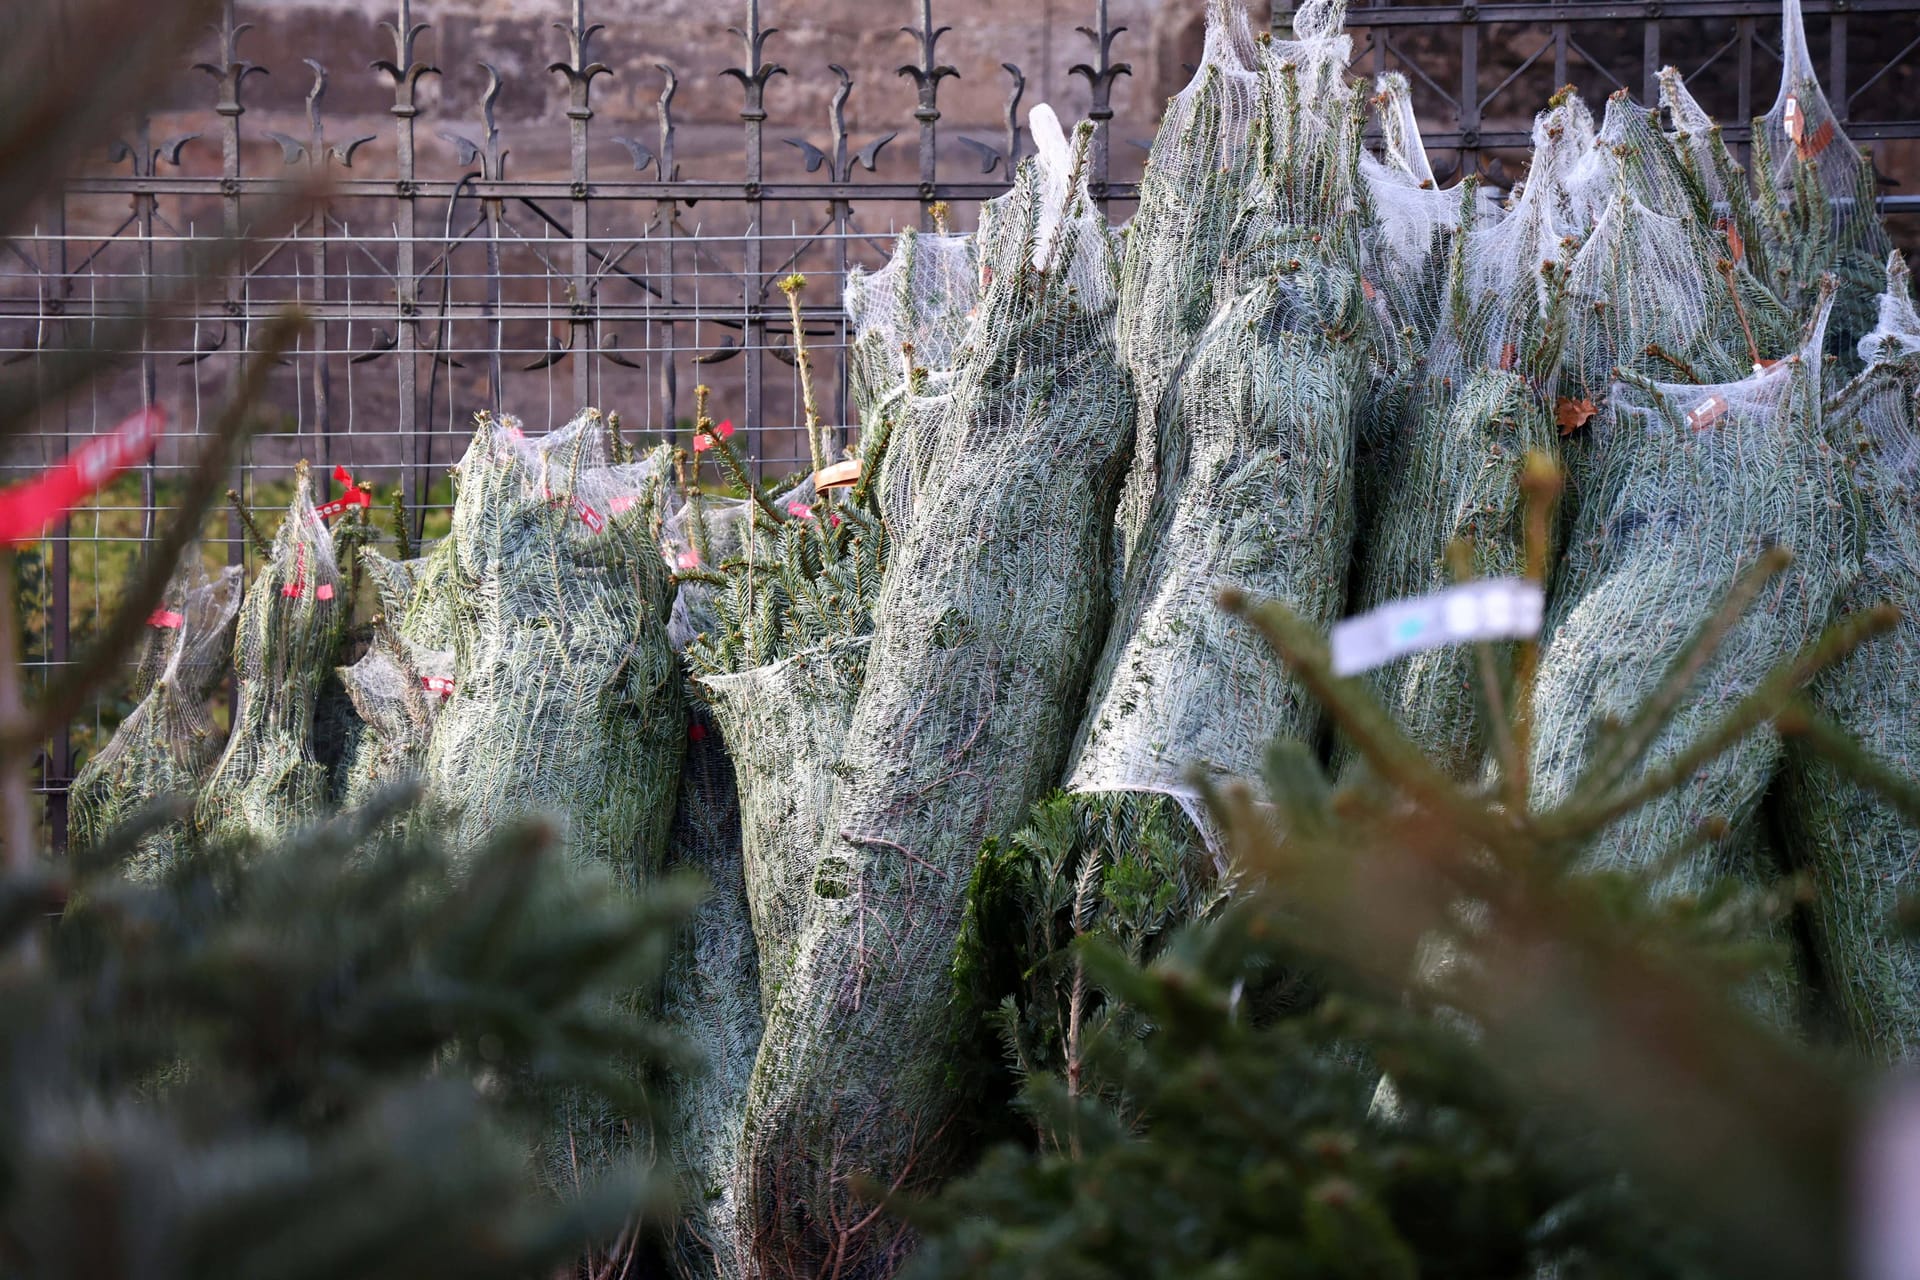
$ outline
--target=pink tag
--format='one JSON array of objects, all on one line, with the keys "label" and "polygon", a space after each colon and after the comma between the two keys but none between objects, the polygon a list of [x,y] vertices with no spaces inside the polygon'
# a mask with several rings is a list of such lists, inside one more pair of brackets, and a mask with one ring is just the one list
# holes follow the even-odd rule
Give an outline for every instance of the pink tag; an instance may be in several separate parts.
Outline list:
[{"label": "pink tag", "polygon": [[296,567],[295,579],[290,583],[282,587],[282,596],[289,598],[297,598],[304,589],[305,546],[297,546]]},{"label": "pink tag", "polygon": [[632,495],[617,495],[610,499],[610,509],[612,514],[616,516],[623,514],[634,506],[638,500]]},{"label": "pink tag", "polygon": [[180,613],[163,609],[153,611],[148,620],[149,625],[160,628],[177,629],[183,625],[184,619]]},{"label": "pink tag", "polygon": [[332,584],[321,584],[316,591],[316,599],[322,601],[328,601],[334,598],[334,589]]}]

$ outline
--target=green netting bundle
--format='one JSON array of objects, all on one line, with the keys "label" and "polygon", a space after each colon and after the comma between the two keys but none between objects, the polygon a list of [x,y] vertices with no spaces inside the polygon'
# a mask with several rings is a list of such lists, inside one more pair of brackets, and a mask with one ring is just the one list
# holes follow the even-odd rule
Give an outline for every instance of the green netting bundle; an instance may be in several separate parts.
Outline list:
[{"label": "green netting bundle", "polygon": [[[427,820],[443,825],[454,848],[472,848],[507,820],[539,812],[557,820],[571,858],[603,865],[631,892],[639,892],[663,867],[687,733],[680,674],[666,634],[671,582],[655,541],[654,510],[640,479],[614,464],[610,431],[591,409],[537,441],[526,439],[515,422],[483,416],[456,474],[448,588],[453,612],[454,689],[433,726],[424,764]],[[550,1177],[571,1186],[580,1168],[601,1168],[635,1140],[624,1118],[565,1106],[565,1133],[547,1152]]]},{"label": "green netting bundle", "polygon": [[[1449,547],[1463,539],[1471,546],[1470,565],[1475,577],[1517,577],[1523,569],[1524,509],[1520,470],[1529,451],[1553,452],[1553,426],[1536,384],[1521,370],[1478,368],[1444,398],[1444,416],[1435,422],[1425,416],[1394,452],[1385,502],[1365,543],[1354,606],[1357,613],[1454,585]],[[1483,749],[1475,650],[1464,646],[1445,646],[1407,655],[1367,673],[1364,679],[1407,736],[1448,772],[1463,779],[1479,774]]]},{"label": "green netting bundle", "polygon": [[[1815,678],[1807,693],[1815,709],[1839,725],[1877,758],[1907,778],[1920,773],[1920,496],[1914,485],[1920,469],[1920,316],[1915,313],[1904,261],[1892,256],[1878,325],[1863,338],[1858,355],[1868,367],[1827,406],[1829,437],[1851,460],[1861,502],[1864,545],[1861,571],[1842,597],[1844,612],[1892,602],[1902,615],[1893,632],[1873,640]],[[1813,873],[1812,934],[1827,993],[1856,1042],[1885,1061],[1910,1061],[1920,1054],[1920,947],[1894,918],[1899,902],[1920,877],[1920,834],[1886,800],[1826,760],[1789,741],[1782,811],[1791,855]]]},{"label": "green netting bundle", "polygon": [[[1816,637],[1829,619],[1838,591],[1855,571],[1853,502],[1836,454],[1822,439],[1820,386],[1825,312],[1822,308],[1798,354],[1738,382],[1704,386],[1635,380],[1616,386],[1599,447],[1598,472],[1604,499],[1581,510],[1561,581],[1553,585],[1535,698],[1531,759],[1534,804],[1543,807],[1566,801],[1589,764],[1607,762],[1630,778],[1666,763],[1720,719],[1774,667]],[[1717,873],[1756,880],[1751,838],[1755,809],[1781,758],[1777,735],[1753,735],[1697,771],[1688,781],[1610,826],[1583,856],[1593,868],[1661,869],[1661,892],[1692,893]],[[1623,720],[1649,696],[1743,571],[1775,544],[1793,552],[1793,563],[1726,635],[1679,709],[1640,760],[1614,760],[1613,738],[1595,735],[1598,721]],[[1728,823],[1726,838],[1694,847],[1711,818]]]},{"label": "green netting bundle", "polygon": [[[678,1083],[677,1104],[684,1132],[680,1155],[691,1184],[676,1259],[689,1275],[742,1275],[747,1265],[736,1202],[747,1077],[760,1039],[764,1009],[792,961],[800,904],[791,882],[808,881],[821,846],[827,796],[862,667],[845,656],[864,652],[890,543],[876,495],[890,433],[870,418],[854,484],[817,491],[811,477],[775,497],[756,489],[746,498],[713,499],[693,490],[666,524],[669,554],[684,566],[674,628],[690,632],[684,654],[696,701],[704,702],[725,738],[729,844],[686,845],[686,859],[714,884],[714,895],[696,916],[668,991],[669,1010],[710,1062],[710,1072]],[[715,808],[700,780],[683,779],[682,826],[696,833],[713,828],[694,813]],[[824,660],[845,680],[832,691],[781,677]],[[746,467],[722,434],[708,437],[726,469],[749,484]]]},{"label": "green netting bundle", "polygon": [[1031,117],[1039,150],[998,203],[979,240],[985,283],[975,324],[960,356],[929,503],[894,553],[877,606],[866,674],[849,727],[794,965],[775,996],[749,1092],[742,1205],[747,1245],[758,1266],[872,1275],[889,1271],[906,1243],[894,1224],[862,1205],[847,1176],[862,1171],[882,1185],[922,1186],[947,1172],[957,1136],[943,1050],[950,1034],[950,961],[970,870],[984,837],[1017,829],[1033,801],[1055,783],[1102,622],[1112,510],[1133,410],[1111,341],[1116,247],[1083,181],[1088,130],[1069,147],[1050,111],[1037,107]]},{"label": "green netting bundle", "polygon": [[232,658],[237,680],[232,730],[224,752],[200,791],[195,822],[201,833],[211,839],[246,839],[265,846],[319,816],[328,796],[329,778],[315,748],[315,708],[322,686],[329,678],[350,610],[331,535],[312,503],[305,462],[296,467],[293,502],[277,533],[270,553],[244,596]]},{"label": "green netting bundle", "polygon": [[1623,90],[1611,98],[1592,158],[1573,179],[1592,224],[1582,229],[1568,276],[1567,338],[1556,388],[1561,426],[1572,434],[1566,450],[1575,503],[1606,500],[1591,492],[1593,463],[1592,435],[1577,425],[1604,412],[1609,385],[1621,371],[1667,382],[1717,383],[1742,379],[1757,363],[1782,357],[1797,348],[1799,322],[1731,251],[1731,242],[1714,225],[1709,192],[1674,141],[1659,131],[1653,114],[1631,102]]},{"label": "green netting bundle", "polygon": [[699,1074],[676,1082],[670,1107],[671,1127],[683,1184],[681,1228],[676,1235],[674,1261],[679,1274],[690,1277],[738,1275],[734,1171],[742,1128],[747,1083],[763,1027],[758,974],[758,951],[743,880],[741,815],[733,766],[710,714],[696,701],[689,713],[689,738],[669,846],[669,865],[698,872],[710,886],[709,896],[689,919],[667,974],[664,1007],[666,1020],[688,1038],[704,1060]]},{"label": "green netting bundle", "polygon": [[1427,355],[1444,315],[1454,244],[1467,220],[1482,223],[1498,215],[1475,181],[1453,189],[1440,189],[1419,134],[1408,82],[1399,72],[1377,76],[1373,104],[1381,135],[1381,155],[1363,151],[1359,165],[1364,231],[1360,239],[1362,289],[1368,303],[1371,358],[1356,438],[1356,504],[1360,529],[1369,526],[1396,442],[1409,423],[1411,405],[1425,373]]},{"label": "green netting bundle", "polygon": [[1121,505],[1122,551],[1127,554],[1145,522],[1156,484],[1158,408],[1191,346],[1216,312],[1214,291],[1222,257],[1246,187],[1253,181],[1252,132],[1260,109],[1262,56],[1248,23],[1244,0],[1208,0],[1202,57],[1189,84],[1168,101],[1141,177],[1137,210],[1127,228],[1115,320],[1117,346],[1141,406],[1132,463]]},{"label": "green netting bundle", "polygon": [[1360,90],[1314,84],[1315,71],[1277,60],[1254,142],[1256,185],[1245,194],[1214,294],[1221,306],[1186,356],[1162,404],[1158,435],[1158,483],[1097,672],[1068,783],[1076,792],[1145,791],[1177,797],[1198,820],[1196,765],[1218,776],[1255,776],[1275,734],[1311,741],[1321,712],[1248,625],[1218,609],[1217,592],[1230,585],[1255,596],[1282,599],[1304,616],[1326,625],[1337,617],[1345,595],[1354,524],[1352,443],[1367,361],[1355,225],[1357,163],[1365,100]]},{"label": "green netting bundle", "polygon": [[403,561],[391,560],[371,548],[361,548],[360,561],[373,587],[380,610],[368,648],[358,661],[337,671],[356,718],[353,734],[343,753],[337,790],[342,808],[356,808],[389,787],[418,778],[438,711],[453,689],[454,664],[450,588],[452,544],[444,539],[430,555]]},{"label": "green netting bundle", "polygon": [[483,417],[457,472],[458,487],[449,537],[455,688],[435,724],[426,760],[429,799],[450,816],[454,846],[471,848],[506,819],[540,811],[562,819],[572,857],[604,863],[634,891],[661,866],[686,730],[677,668],[665,634],[671,581],[652,538],[644,502],[615,513],[615,499],[632,488],[613,473],[599,414],[590,411],[537,441],[526,439],[515,422]]},{"label": "green netting bundle", "polygon": [[[192,797],[222,746],[220,732],[206,705],[228,669],[241,596],[241,569],[232,565],[209,579],[196,549],[190,549],[149,621],[132,683],[134,706],[106,745],[84,763],[69,791],[70,847],[77,853],[96,847],[119,825],[149,803],[164,796]],[[134,874],[151,874],[161,869],[181,848],[187,834],[184,825],[170,824],[141,839],[128,864]]]},{"label": "green netting bundle", "polygon": [[[1380,464],[1372,523],[1361,541],[1353,613],[1452,586],[1451,546],[1462,539],[1471,542],[1471,569],[1483,578],[1516,574],[1522,562],[1522,463],[1528,451],[1555,452],[1552,389],[1560,369],[1567,319],[1567,244],[1561,232],[1573,203],[1567,184],[1590,150],[1590,121],[1578,99],[1568,95],[1535,119],[1533,165],[1513,208],[1496,215],[1480,210],[1471,190],[1462,199],[1463,230],[1452,246],[1445,310],[1402,427],[1389,438]],[[1412,739],[1458,778],[1478,775],[1481,751],[1474,651],[1453,645],[1407,655],[1368,673],[1366,681]],[[1343,766],[1352,767],[1343,743]]]}]

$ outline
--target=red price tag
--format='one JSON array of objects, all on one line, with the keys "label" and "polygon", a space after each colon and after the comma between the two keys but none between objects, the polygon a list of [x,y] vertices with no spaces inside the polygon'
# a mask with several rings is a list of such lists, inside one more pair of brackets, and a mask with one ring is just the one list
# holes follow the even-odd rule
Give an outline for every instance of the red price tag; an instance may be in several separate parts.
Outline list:
[{"label": "red price tag", "polygon": [[151,626],[168,629],[179,629],[183,624],[184,620],[183,615],[177,612],[163,609],[158,609],[151,614],[148,621]]}]

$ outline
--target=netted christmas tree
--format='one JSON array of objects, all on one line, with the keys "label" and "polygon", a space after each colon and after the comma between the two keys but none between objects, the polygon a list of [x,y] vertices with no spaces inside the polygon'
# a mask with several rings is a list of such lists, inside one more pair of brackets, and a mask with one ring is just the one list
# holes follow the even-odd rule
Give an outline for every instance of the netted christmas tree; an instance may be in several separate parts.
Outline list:
[{"label": "netted christmas tree", "polygon": [[[77,855],[101,846],[114,830],[152,802],[167,797],[191,800],[221,749],[220,731],[207,704],[229,668],[241,595],[241,569],[234,565],[209,578],[195,548],[170,582],[159,607],[149,618],[129,696],[136,702],[105,747],[90,757],[73,781],[69,794],[70,850]],[[157,872],[183,849],[188,832],[183,822],[169,822],[141,838],[128,863],[143,873]]]},{"label": "netted christmas tree", "polygon": [[896,1189],[940,1178],[954,1160],[953,1096],[941,1053],[952,1032],[946,976],[971,866],[984,836],[1017,828],[1031,803],[1055,782],[1101,624],[1113,505],[1133,412],[1111,339],[1117,249],[1085,186],[1086,128],[1069,145],[1049,111],[1038,107],[1030,118],[1039,152],[983,221],[981,309],[960,357],[924,512],[895,548],[877,605],[866,674],[849,727],[795,963],[773,1002],[749,1094],[742,1208],[757,1269],[771,1274],[880,1274],[896,1262],[906,1241],[847,1181],[855,1171]]},{"label": "netted christmas tree", "polygon": [[600,415],[590,411],[536,441],[527,439],[515,422],[483,417],[460,465],[451,529],[455,688],[433,729],[425,770],[430,803],[450,816],[456,845],[476,844],[499,822],[524,813],[546,812],[563,818],[568,846],[577,859],[605,864],[635,891],[660,867],[686,733],[679,679],[665,633],[671,586],[641,502],[615,513],[616,499],[635,495],[631,480],[615,472]]},{"label": "netted christmas tree", "polygon": [[[642,894],[663,868],[687,732],[680,673],[666,634],[672,587],[657,544],[649,474],[636,475],[615,461],[612,435],[598,411],[591,410],[537,440],[527,439],[515,421],[482,416],[460,466],[451,527],[454,687],[433,726],[422,769],[427,797],[419,821],[444,826],[455,848],[477,848],[501,825],[531,814],[547,814],[559,823],[569,858],[608,871],[627,893]],[[583,1097],[561,1107],[560,1129],[544,1153],[548,1177],[562,1187],[614,1162],[643,1138],[624,1118]],[[629,1011],[650,1006],[658,992],[632,992]]]},{"label": "netted christmas tree", "polygon": [[[1581,857],[1591,868],[1659,869],[1655,882],[1662,893],[1695,894],[1711,879],[1763,880],[1754,827],[1757,807],[1782,758],[1778,735],[1762,731],[1709,760],[1697,759],[1697,742],[1753,693],[1768,673],[1819,635],[1856,564],[1853,499],[1837,453],[1821,436],[1824,306],[1808,329],[1801,352],[1738,382],[1704,386],[1633,380],[1617,386],[1599,446],[1599,486],[1606,500],[1582,508],[1568,553],[1565,576],[1552,590],[1534,707],[1529,774],[1537,807],[1592,800],[1596,788],[1635,779],[1650,789],[1671,772],[1680,781],[1594,835]],[[1671,714],[1677,686],[1669,668],[1686,673],[1695,690],[1685,705],[1657,726],[1632,722],[1635,707],[1651,702]],[[1784,978],[1755,996],[1775,1009],[1785,1008]],[[1704,628],[1718,641],[1710,655],[1693,640]],[[1738,612],[1763,594],[1765,608]]]},{"label": "netted christmas tree", "polygon": [[305,462],[296,467],[293,500],[262,566],[248,588],[242,605],[233,655],[236,686],[232,728],[225,750],[200,790],[194,822],[207,839],[273,843],[322,815],[330,782],[315,743],[315,710],[323,685],[331,675],[350,609],[331,534],[313,505]]},{"label": "netted christmas tree", "polygon": [[1288,598],[1309,615],[1330,622],[1343,605],[1354,528],[1353,441],[1368,356],[1356,226],[1358,158],[1366,98],[1360,88],[1342,85],[1332,64],[1295,62],[1272,49],[1252,149],[1252,186],[1236,197],[1238,212],[1211,290],[1220,306],[1179,364],[1160,406],[1153,498],[1097,672],[1068,782],[1074,791],[1144,791],[1176,797],[1198,818],[1191,768],[1200,764],[1217,775],[1251,774],[1273,732],[1312,739],[1319,718],[1286,673],[1265,660],[1257,638],[1213,605],[1223,584]]},{"label": "netted christmas tree", "polygon": [[847,353],[850,400],[856,420],[862,422],[891,393],[909,382],[915,369],[948,369],[966,334],[979,293],[979,271],[971,234],[925,233],[909,229],[902,231],[886,264],[872,273],[850,268],[843,286],[842,299],[853,334]]},{"label": "netted christmas tree", "polygon": [[[1565,175],[1584,157],[1590,123],[1578,99],[1568,96],[1535,119],[1533,164],[1519,198],[1505,215],[1482,215],[1470,185],[1462,200],[1463,232],[1454,243],[1443,315],[1405,424],[1387,443],[1372,524],[1360,545],[1353,611],[1357,613],[1450,586],[1457,576],[1449,554],[1458,542],[1468,546],[1467,568],[1480,577],[1517,574],[1522,554],[1521,463],[1530,452],[1553,450],[1552,396],[1567,331],[1567,248],[1560,233],[1569,203]],[[1458,776],[1473,776],[1481,764],[1469,668],[1474,656],[1452,647],[1411,654],[1374,671],[1366,679],[1406,732]]]},{"label": "netted christmas tree", "polygon": [[[675,613],[676,628],[688,629],[685,655],[701,738],[692,745],[681,800],[684,849],[714,887],[714,895],[691,922],[681,963],[668,989],[669,1012],[710,1061],[709,1072],[679,1082],[678,1107],[690,1139],[681,1145],[691,1190],[677,1259],[691,1275],[743,1275],[751,1268],[737,1209],[747,1081],[763,1029],[763,1012],[791,966],[804,893],[821,849],[828,793],[855,692],[890,543],[877,497],[891,433],[871,414],[856,456],[834,461],[841,478],[819,470],[773,495],[757,482],[731,440],[731,426],[708,417],[706,387],[696,390],[695,451],[712,455],[743,497],[715,497],[686,482],[683,504],[668,522],[669,553],[680,567],[680,598],[698,603]],[[828,463],[830,446],[815,405],[810,359],[798,305],[806,280],[794,275],[781,283],[791,301],[810,452]],[[844,678],[832,691],[787,681],[783,673],[808,671],[818,663]],[[724,827],[726,840],[691,838]]]},{"label": "netted christmas tree", "polygon": [[[1873,765],[1909,781],[1920,773],[1920,535],[1920,501],[1914,486],[1920,460],[1920,315],[1915,314],[1905,262],[1896,255],[1889,261],[1877,326],[1862,339],[1859,354],[1866,367],[1826,408],[1828,438],[1848,460],[1861,503],[1863,546],[1859,574],[1846,588],[1840,607],[1848,613],[1890,603],[1900,611],[1896,627],[1814,678],[1806,696],[1813,710],[1862,745]],[[1805,737],[1789,737],[1782,811],[1791,857],[1813,875],[1810,921],[1825,992],[1855,1042],[1880,1059],[1906,1062],[1920,1053],[1920,948],[1898,922],[1900,902],[1920,874],[1920,837],[1910,816],[1858,776],[1862,761],[1823,754]]]},{"label": "netted christmas tree", "polygon": [[1770,110],[1753,121],[1752,154],[1753,205],[1771,279],[1765,281],[1797,315],[1810,311],[1827,275],[1838,281],[1826,352],[1840,357],[1842,370],[1854,367],[1858,340],[1874,327],[1882,264],[1892,247],[1878,213],[1873,165],[1843,131],[1814,71],[1799,0],[1782,0],[1781,86]]},{"label": "netted christmas tree", "polygon": [[1499,212],[1475,181],[1445,190],[1439,187],[1419,134],[1409,83],[1396,71],[1375,78],[1374,114],[1381,136],[1380,156],[1363,150],[1359,168],[1366,229],[1360,239],[1362,290],[1368,305],[1371,360],[1356,441],[1356,506],[1361,530],[1372,523],[1399,438],[1414,420],[1409,410],[1425,376],[1427,353],[1442,323],[1455,241],[1467,221],[1483,224]]},{"label": "netted christmas tree", "polygon": [[[1191,81],[1167,103],[1142,174],[1137,211],[1127,227],[1116,311],[1116,341],[1141,410],[1120,517],[1123,557],[1144,525],[1157,482],[1160,405],[1190,347],[1215,314],[1215,284],[1244,189],[1253,179],[1252,133],[1260,109],[1262,52],[1254,39],[1242,0],[1208,0],[1202,57]],[[1322,8],[1309,6],[1309,23]]]}]

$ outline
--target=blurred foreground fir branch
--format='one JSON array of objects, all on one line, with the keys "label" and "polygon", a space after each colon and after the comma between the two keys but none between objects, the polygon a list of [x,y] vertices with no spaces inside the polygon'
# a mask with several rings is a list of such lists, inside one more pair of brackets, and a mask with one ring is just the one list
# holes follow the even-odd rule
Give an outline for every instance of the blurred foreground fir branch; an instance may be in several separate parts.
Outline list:
[{"label": "blurred foreground fir branch", "polygon": [[[1799,887],[1717,884],[1695,896],[1662,898],[1648,891],[1659,876],[1579,871],[1579,850],[1614,819],[1684,780],[1699,763],[1771,724],[1798,733],[1912,814],[1916,790],[1813,717],[1797,696],[1807,679],[1891,622],[1884,608],[1847,618],[1759,684],[1720,724],[1663,766],[1644,767],[1648,748],[1724,635],[1788,557],[1772,551],[1741,581],[1638,714],[1604,728],[1589,774],[1563,806],[1530,812],[1524,773],[1534,651],[1481,653],[1481,711],[1502,769],[1480,784],[1456,782],[1412,745],[1358,680],[1333,677],[1325,639],[1280,603],[1225,597],[1311,689],[1370,764],[1370,776],[1337,790],[1303,745],[1275,743],[1261,798],[1245,785],[1207,795],[1242,885],[1230,907],[1161,941],[1146,957],[1095,935],[1046,938],[1027,955],[1028,973],[1078,973],[1100,1018],[1074,1052],[1027,1075],[1019,1099],[1040,1130],[1037,1144],[1003,1147],[940,1199],[894,1206],[928,1234],[914,1276],[1835,1276],[1848,1273],[1851,1181],[1871,1091],[1864,1067],[1804,1046],[1739,1002],[1737,989],[1774,958],[1755,928],[1790,912]],[[1528,468],[1531,539],[1539,552],[1560,478],[1538,458]],[[997,906],[1002,917],[1053,920],[1069,876]],[[1675,858],[1720,834],[1710,822]],[[997,910],[976,884],[975,918]]]}]

